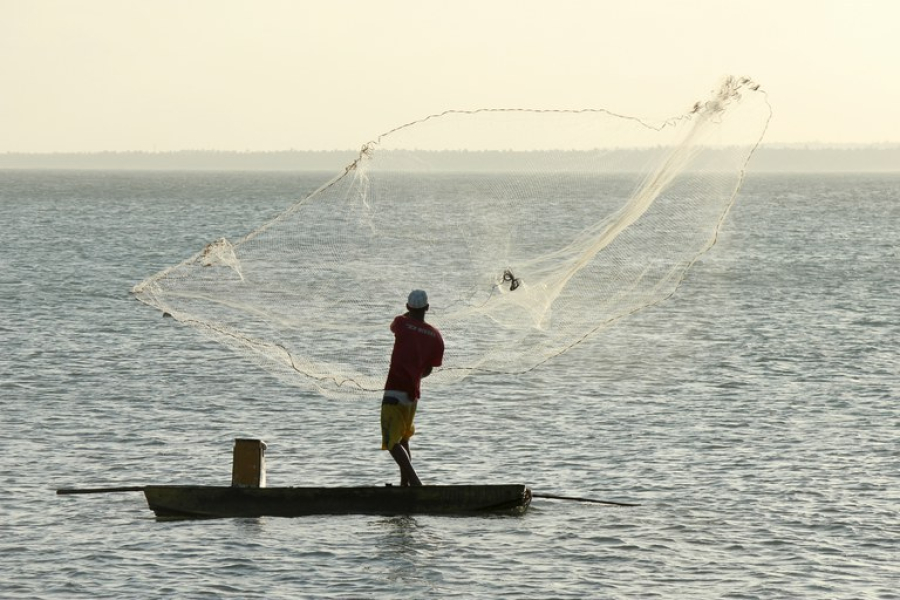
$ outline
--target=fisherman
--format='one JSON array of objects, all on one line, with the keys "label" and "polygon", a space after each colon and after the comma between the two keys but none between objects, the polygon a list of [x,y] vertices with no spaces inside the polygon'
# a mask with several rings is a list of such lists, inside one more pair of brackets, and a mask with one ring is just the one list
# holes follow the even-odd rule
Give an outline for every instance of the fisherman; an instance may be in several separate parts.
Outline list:
[{"label": "fisherman", "polygon": [[416,289],[409,293],[406,306],[408,312],[395,318],[390,327],[395,337],[387,379],[385,385],[381,410],[382,450],[388,450],[400,468],[401,476],[401,486],[421,486],[421,481],[412,465],[409,441],[415,430],[413,422],[420,393],[420,380],[431,374],[433,368],[441,366],[444,349],[444,343],[440,332],[433,326],[425,322],[425,313],[430,309],[426,291]]}]

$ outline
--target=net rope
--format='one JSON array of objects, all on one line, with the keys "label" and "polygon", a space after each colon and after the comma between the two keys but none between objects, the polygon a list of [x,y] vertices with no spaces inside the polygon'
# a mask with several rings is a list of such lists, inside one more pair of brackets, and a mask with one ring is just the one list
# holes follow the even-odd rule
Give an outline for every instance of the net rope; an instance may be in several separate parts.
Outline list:
[{"label": "net rope", "polygon": [[751,79],[730,77],[684,114],[657,124],[603,110],[486,109],[445,112],[399,126],[363,146],[357,158],[333,179],[239,240],[213,240],[193,256],[146,279],[131,290],[135,297],[231,348],[284,381],[332,398],[369,398],[384,386],[393,338],[388,326],[412,289],[426,289],[430,300],[428,320],[442,331],[446,345],[445,364],[427,379],[431,390],[479,373],[519,375],[543,364],[624,317],[665,300],[676,291],[690,266],[713,245],[743,180],[747,162],[761,140],[772,114],[765,93]]}]

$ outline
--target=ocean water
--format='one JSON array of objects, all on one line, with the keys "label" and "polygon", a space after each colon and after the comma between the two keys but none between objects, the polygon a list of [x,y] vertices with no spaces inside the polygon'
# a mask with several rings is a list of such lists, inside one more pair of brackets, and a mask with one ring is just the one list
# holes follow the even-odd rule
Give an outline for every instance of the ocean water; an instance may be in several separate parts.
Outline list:
[{"label": "ocean water", "polygon": [[249,436],[266,439],[269,485],[379,485],[396,479],[396,466],[379,448],[378,397],[352,402],[328,401],[284,385],[225,350],[130,298],[129,289],[141,279],[194,253],[212,239],[243,234],[322,183],[328,174],[60,172],[2,171],[0,177],[3,243],[0,266],[0,598],[900,598],[900,175],[750,175],[714,249],[697,263],[673,299],[628,319],[524,377],[471,379],[450,390],[425,390],[413,440],[414,460],[425,483],[522,482],[539,492],[641,503],[631,508],[538,499],[523,517],[330,517],[156,521],[140,493],[56,496],[55,488],[165,483],[228,484],[232,439]]}]

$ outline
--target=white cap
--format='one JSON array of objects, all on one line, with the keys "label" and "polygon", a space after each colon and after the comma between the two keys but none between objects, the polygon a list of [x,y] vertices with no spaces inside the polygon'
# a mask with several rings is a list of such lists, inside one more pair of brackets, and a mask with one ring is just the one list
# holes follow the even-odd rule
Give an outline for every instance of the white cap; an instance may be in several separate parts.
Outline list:
[{"label": "white cap", "polygon": [[407,307],[410,309],[420,309],[428,307],[428,298],[425,291],[417,289],[410,292],[407,302]]}]

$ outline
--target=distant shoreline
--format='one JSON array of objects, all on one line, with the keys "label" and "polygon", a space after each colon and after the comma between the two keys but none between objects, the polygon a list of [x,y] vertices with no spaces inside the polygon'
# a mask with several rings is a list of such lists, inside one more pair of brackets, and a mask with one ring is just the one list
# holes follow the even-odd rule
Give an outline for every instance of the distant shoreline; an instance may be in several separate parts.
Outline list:
[{"label": "distant shoreline", "polygon": [[[55,170],[143,170],[232,171],[316,171],[339,172],[359,156],[356,151],[310,151],[288,150],[268,152],[195,151],[153,152],[41,153],[0,153],[0,169]],[[900,145],[850,146],[773,146],[761,146],[751,158],[747,171],[753,173],[811,173],[842,172],[891,173],[900,172]],[[443,151],[442,161],[453,166],[453,170],[490,171],[521,170],[524,161],[532,166],[541,160],[540,152],[528,153],[505,151]],[[628,155],[624,163],[645,166],[646,153],[632,150],[620,152]]]}]

